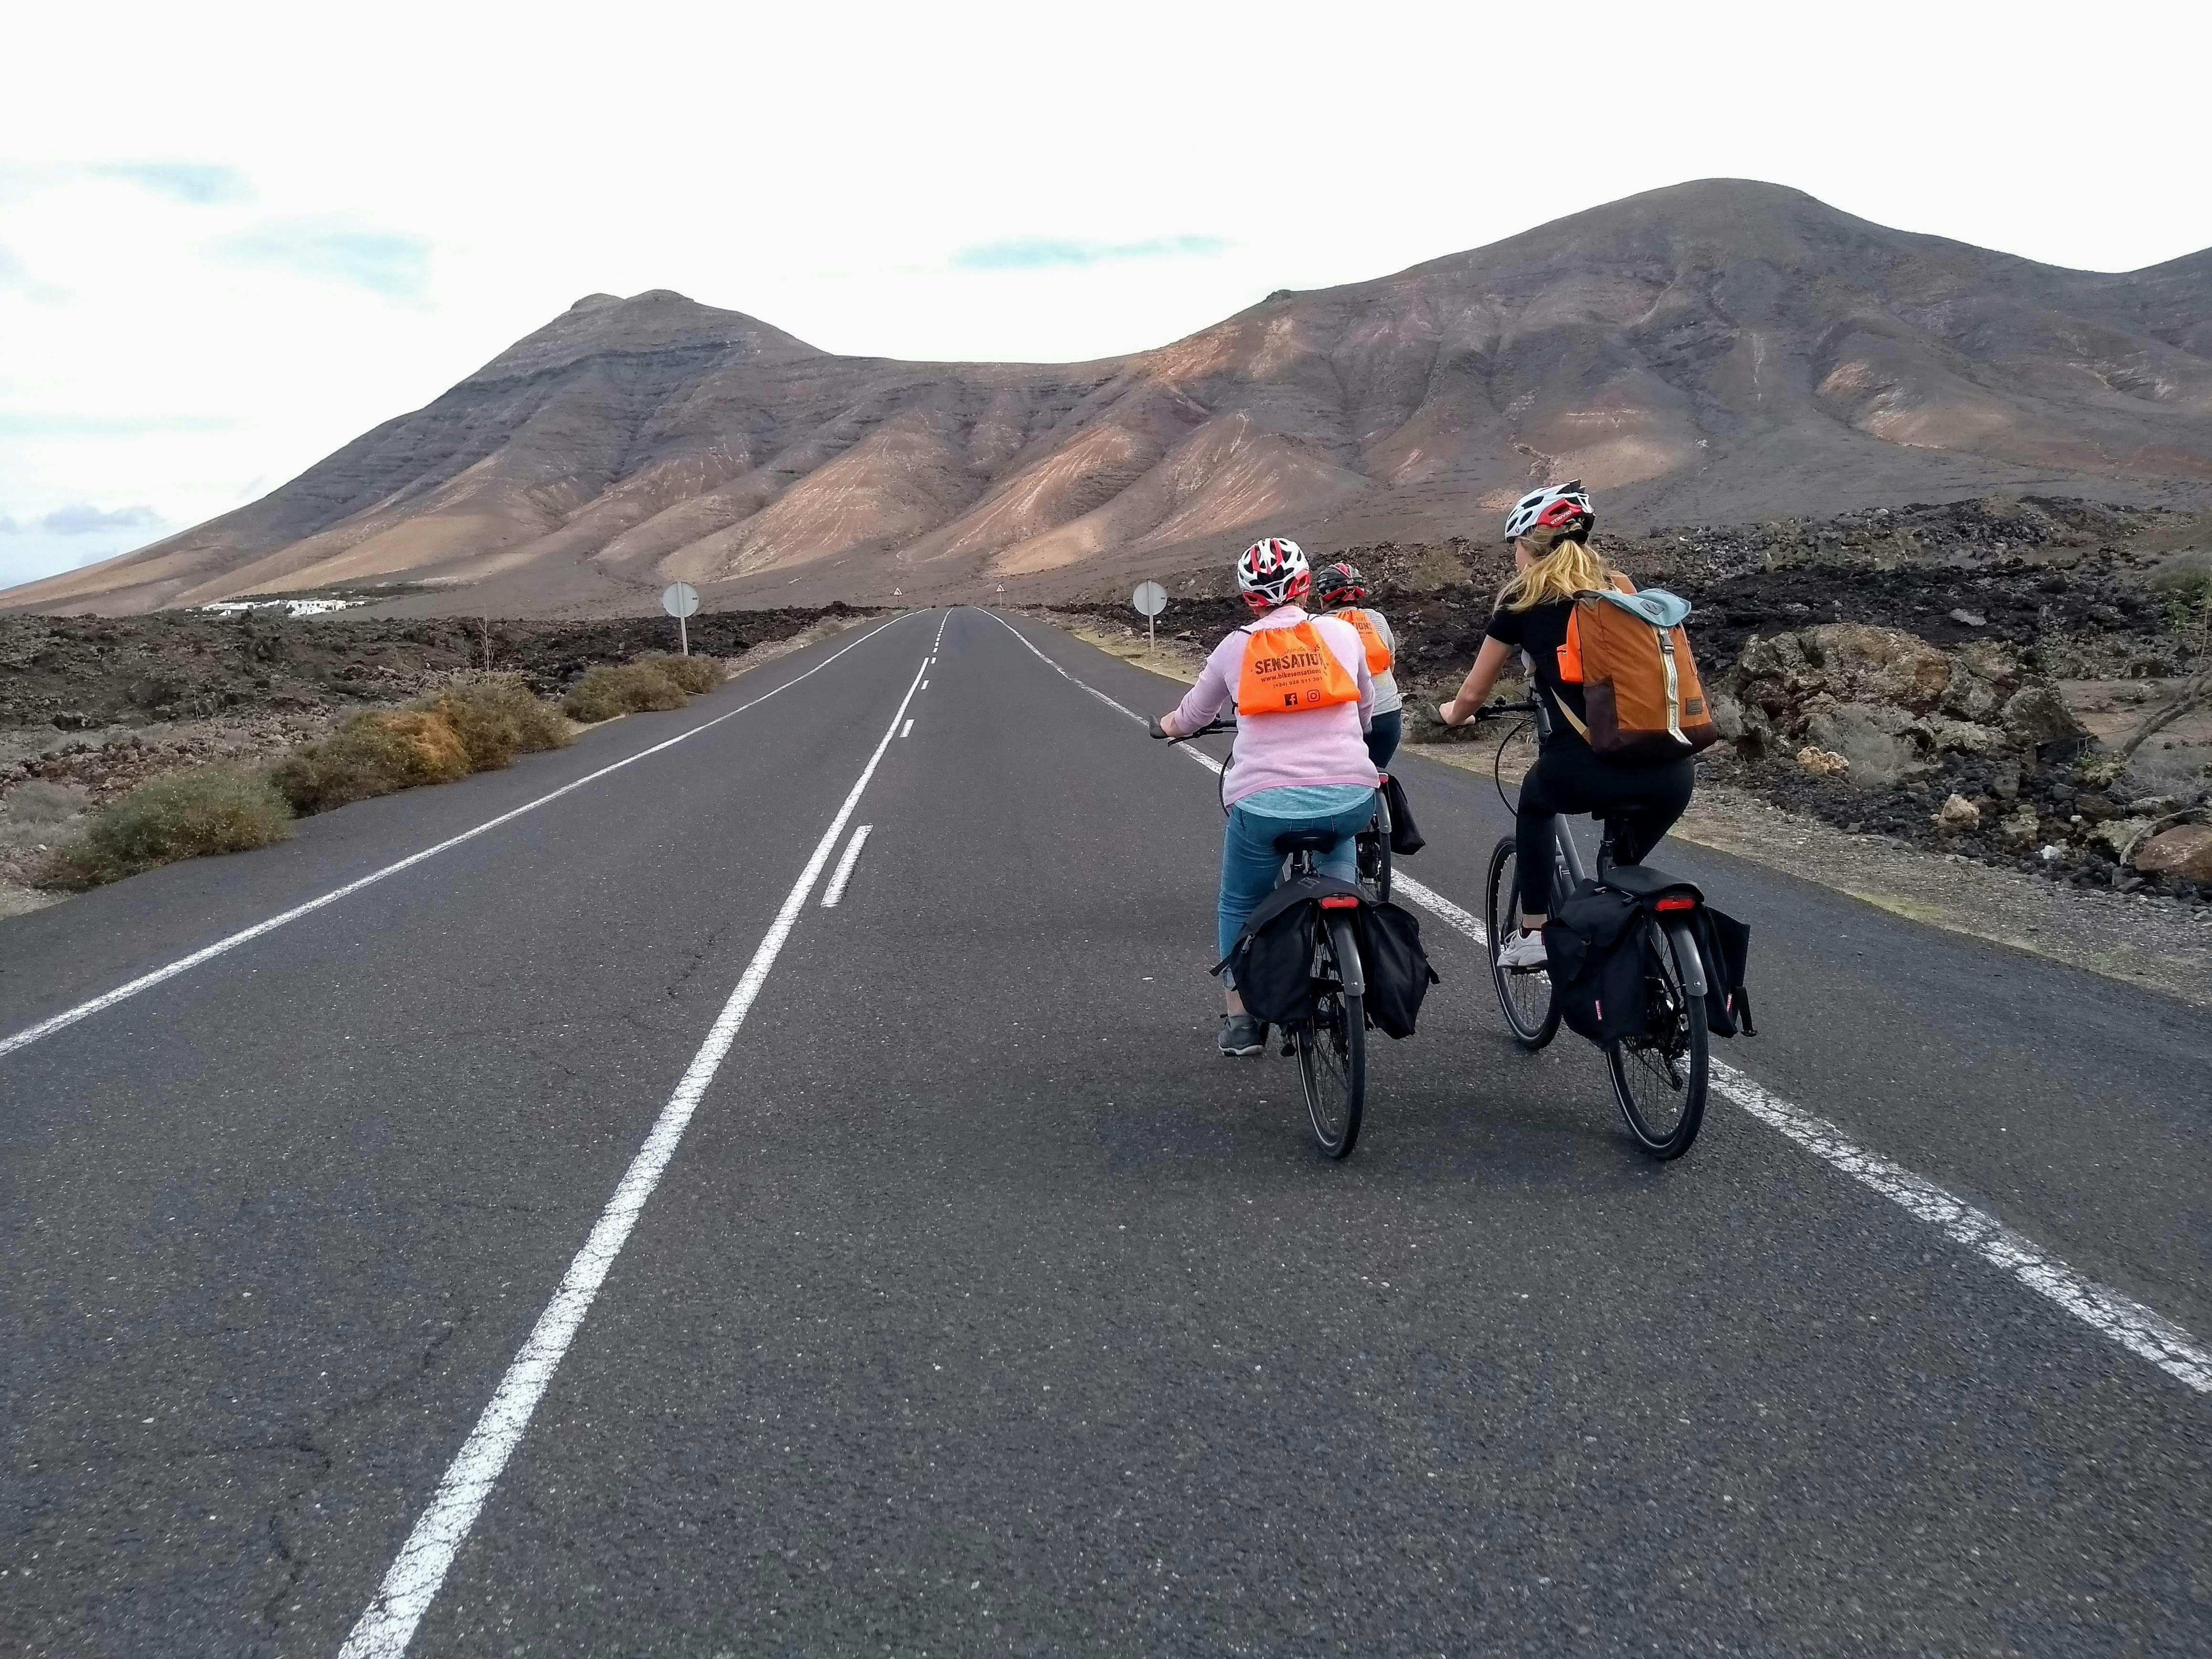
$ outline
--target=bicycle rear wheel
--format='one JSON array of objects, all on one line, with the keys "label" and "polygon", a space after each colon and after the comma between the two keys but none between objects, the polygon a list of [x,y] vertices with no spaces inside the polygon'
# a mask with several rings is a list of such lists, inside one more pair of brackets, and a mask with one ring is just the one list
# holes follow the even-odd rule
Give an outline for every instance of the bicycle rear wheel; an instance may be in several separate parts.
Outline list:
[{"label": "bicycle rear wheel", "polygon": [[1649,1036],[1607,1042],[1605,1050],[1614,1096],[1632,1136],[1644,1151],[1662,1162],[1683,1156],[1693,1143],[1703,1119],[1709,1079],[1709,1037],[1702,1003],[1687,996],[1675,952],[1695,945],[1647,920],[1653,958],[1653,1018]]},{"label": "bicycle rear wheel", "polygon": [[1491,858],[1487,884],[1486,921],[1492,976],[1503,1015],[1517,1044],[1534,1052],[1550,1043],[1559,1024],[1559,1013],[1553,986],[1547,970],[1507,969],[1498,965],[1497,952],[1506,934],[1519,925],[1516,852],[1515,838],[1506,836],[1497,843]]},{"label": "bicycle rear wheel", "polygon": [[1376,828],[1361,831],[1356,840],[1358,879],[1370,889],[1378,902],[1388,902],[1391,897],[1393,856],[1387,831]]},{"label": "bicycle rear wheel", "polygon": [[1292,1037],[1311,1125],[1319,1146],[1330,1158],[1341,1159],[1352,1151],[1362,1124],[1366,1075],[1364,995],[1346,992],[1341,952],[1357,952],[1349,925],[1332,921],[1316,945],[1315,1008],[1312,1019],[1293,1030]]}]

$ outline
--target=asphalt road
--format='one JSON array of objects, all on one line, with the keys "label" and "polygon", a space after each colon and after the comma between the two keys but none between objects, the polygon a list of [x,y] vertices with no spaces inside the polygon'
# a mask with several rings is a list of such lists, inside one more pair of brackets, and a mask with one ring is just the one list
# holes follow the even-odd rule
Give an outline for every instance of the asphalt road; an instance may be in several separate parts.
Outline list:
[{"label": "asphalt road", "polygon": [[[1051,665],[1135,711],[1167,707],[1177,689],[1030,621],[924,612],[763,668],[682,713],[636,718],[507,771],[314,818],[283,848],[164,870],[0,925],[0,1038],[584,778],[580,787],[0,1056],[0,1385],[6,1411],[0,1642],[35,1655],[452,1654],[1856,1653],[2199,1655],[2212,1650],[2212,1395],[2152,1364],[2000,1264],[1723,1099],[1690,1158],[1656,1167],[1626,1140],[1594,1050],[1570,1038],[1531,1058],[1505,1041],[1476,943],[1424,913],[1440,985],[1414,1040],[1376,1048],[1369,1126],[1345,1165],[1312,1152],[1291,1065],[1213,1054],[1214,781]],[[1726,858],[1672,845],[1658,855],[1753,922],[1761,1037],[1726,1050],[1750,1079],[2202,1337],[2212,1334],[2211,1032],[2180,1004],[1911,923]],[[1413,759],[1401,768],[1431,846],[1406,871],[1472,911],[1504,811],[1486,781]],[[836,908],[819,896],[858,825],[872,831]]]}]

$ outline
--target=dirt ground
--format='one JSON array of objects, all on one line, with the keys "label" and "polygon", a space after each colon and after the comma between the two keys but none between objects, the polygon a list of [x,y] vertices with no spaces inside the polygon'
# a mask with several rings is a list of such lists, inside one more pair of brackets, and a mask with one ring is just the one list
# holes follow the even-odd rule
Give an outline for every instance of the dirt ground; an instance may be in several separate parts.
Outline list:
[{"label": "dirt ground", "polygon": [[[161,773],[216,761],[267,762],[295,743],[314,740],[356,710],[395,704],[484,668],[521,674],[540,696],[557,696],[590,666],[675,645],[673,623],[641,619],[586,623],[414,622],[159,613],[134,618],[0,617],[0,917],[58,902],[65,896],[33,885],[31,876],[46,850],[76,829],[84,812]],[[690,619],[693,649],[728,659],[742,672],[873,614],[836,605],[826,610],[710,613]]]}]

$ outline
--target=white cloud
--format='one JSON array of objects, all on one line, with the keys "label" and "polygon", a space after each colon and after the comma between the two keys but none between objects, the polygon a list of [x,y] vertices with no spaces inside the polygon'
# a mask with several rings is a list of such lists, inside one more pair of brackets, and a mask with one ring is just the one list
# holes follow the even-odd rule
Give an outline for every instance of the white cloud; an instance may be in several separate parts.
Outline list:
[{"label": "white cloud", "polygon": [[0,124],[0,506],[24,520],[77,501],[146,501],[179,526],[238,504],[249,482],[288,477],[368,427],[424,402],[585,293],[669,288],[760,316],[830,350],[921,357],[1081,359],[1163,343],[1283,289],[1376,276],[1634,191],[1705,175],[1754,176],[1796,185],[1863,216],[2072,265],[2128,269],[2212,244],[2199,116],[2187,97],[2138,98],[2108,119],[2053,118],[2081,105],[2084,62],[2118,61],[2154,39],[2166,64],[2203,58],[2212,7],[2147,3],[2104,11],[1874,0],[1850,8],[1587,3],[1571,12],[1474,5],[1120,4],[737,8],[650,0],[616,10],[556,0],[531,10],[390,0],[368,29],[350,11],[228,0],[190,9],[128,0],[118,7],[36,9],[10,21],[11,77]]}]

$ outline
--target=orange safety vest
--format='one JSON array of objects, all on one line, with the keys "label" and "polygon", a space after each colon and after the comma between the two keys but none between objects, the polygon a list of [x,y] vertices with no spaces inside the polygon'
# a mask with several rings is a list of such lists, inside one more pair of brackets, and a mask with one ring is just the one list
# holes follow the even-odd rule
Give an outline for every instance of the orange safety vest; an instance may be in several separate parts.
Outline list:
[{"label": "orange safety vest", "polygon": [[1312,710],[1356,701],[1358,695],[1353,677],[1325,646],[1310,618],[1293,627],[1250,630],[1243,653],[1237,690],[1237,711],[1240,715],[1256,715]]},{"label": "orange safety vest", "polygon": [[1385,644],[1370,616],[1363,610],[1354,608],[1338,611],[1331,614],[1350,623],[1359,635],[1364,645],[1366,661],[1370,675],[1379,675],[1390,671],[1393,659],[1389,647]]}]

